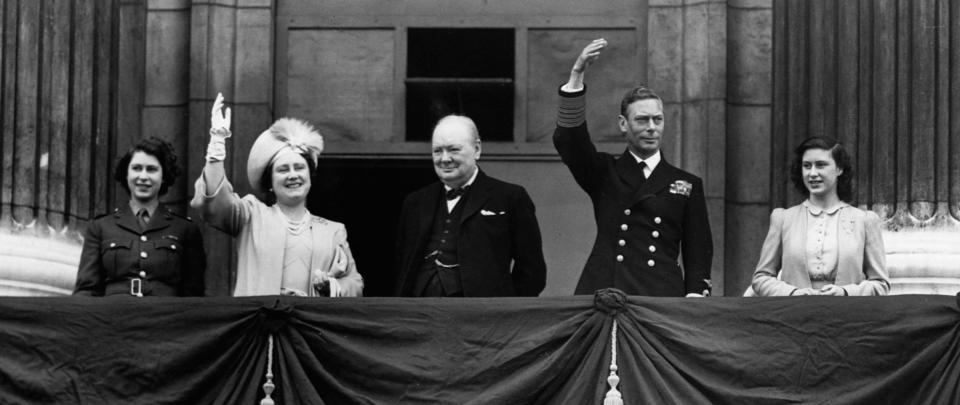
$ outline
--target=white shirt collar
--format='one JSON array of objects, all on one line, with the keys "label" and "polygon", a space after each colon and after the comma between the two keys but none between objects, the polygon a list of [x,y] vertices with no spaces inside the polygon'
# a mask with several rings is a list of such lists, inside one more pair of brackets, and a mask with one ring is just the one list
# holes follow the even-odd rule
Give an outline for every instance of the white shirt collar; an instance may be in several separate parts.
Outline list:
[{"label": "white shirt collar", "polygon": [[808,199],[801,204],[808,210],[808,212],[814,216],[818,216],[825,212],[826,214],[830,215],[834,214],[841,209],[850,205],[842,201],[840,201],[837,205],[827,208],[829,209],[823,209],[815,205]]},{"label": "white shirt collar", "polygon": [[644,172],[646,177],[650,178],[649,177],[652,172],[661,161],[662,159],[661,152],[662,151],[658,150],[652,155],[646,159],[642,159],[631,150],[628,149],[629,152],[638,163],[643,162],[645,163]]},{"label": "white shirt collar", "polygon": [[[475,180],[479,172],[479,166],[477,166],[473,174],[472,175],[468,180],[462,187],[470,186]],[[448,191],[453,189],[454,188],[449,186],[445,184],[444,185],[444,189]]]},{"label": "white shirt collar", "polygon": [[148,216],[152,218],[159,205],[159,202],[156,198],[147,204],[143,204],[136,200],[132,198],[129,201],[129,205],[134,215],[136,216],[140,209],[146,209],[148,213]]}]

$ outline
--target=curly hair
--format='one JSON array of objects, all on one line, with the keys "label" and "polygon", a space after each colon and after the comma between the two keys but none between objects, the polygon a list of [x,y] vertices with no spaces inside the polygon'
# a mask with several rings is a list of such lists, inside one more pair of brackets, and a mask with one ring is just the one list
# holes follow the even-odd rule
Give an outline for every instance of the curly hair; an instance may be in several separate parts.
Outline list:
[{"label": "curly hair", "polygon": [[177,163],[177,157],[172,145],[168,142],[152,135],[151,137],[142,139],[125,153],[118,161],[114,170],[114,179],[123,186],[122,188],[130,195],[130,191],[127,180],[128,168],[133,155],[137,152],[143,152],[154,157],[159,161],[162,172],[162,183],[159,192],[160,196],[164,195],[179,175],[181,171]]},{"label": "curly hair", "polygon": [[851,156],[843,144],[834,139],[825,137],[811,137],[806,139],[794,149],[794,158],[791,168],[790,177],[796,190],[805,197],[809,197],[809,191],[805,185],[803,180],[802,169],[802,159],[805,152],[812,149],[819,149],[829,151],[837,166],[843,172],[837,179],[837,190],[839,198],[843,201],[850,202],[853,196],[853,180],[854,174]]},{"label": "curly hair", "polygon": [[[268,205],[272,205],[276,203],[276,195],[272,189],[272,172],[274,164],[273,161],[267,165],[262,174],[259,181],[260,188],[266,192],[264,203]],[[315,183],[315,178],[317,167],[309,154],[305,153],[299,153],[300,156],[303,157],[307,164],[309,176],[310,176],[311,184]]]},{"label": "curly hair", "polygon": [[630,104],[640,100],[649,99],[654,99],[658,101],[662,107],[663,103],[662,99],[651,89],[643,85],[634,88],[625,93],[620,104],[620,114],[625,117],[627,116],[627,110]]}]

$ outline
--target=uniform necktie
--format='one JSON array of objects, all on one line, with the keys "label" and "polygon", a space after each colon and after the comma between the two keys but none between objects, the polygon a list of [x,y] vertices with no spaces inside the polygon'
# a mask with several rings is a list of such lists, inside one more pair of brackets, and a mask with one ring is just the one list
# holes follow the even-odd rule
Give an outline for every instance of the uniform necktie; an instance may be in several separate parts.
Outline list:
[{"label": "uniform necktie", "polygon": [[138,211],[137,216],[141,229],[146,229],[147,225],[149,221],[149,212],[147,209],[143,208]]},{"label": "uniform necktie", "polygon": [[644,184],[646,180],[646,176],[644,172],[645,166],[646,168],[646,164],[643,160],[638,163],[638,169],[639,177],[638,186],[640,186]]}]

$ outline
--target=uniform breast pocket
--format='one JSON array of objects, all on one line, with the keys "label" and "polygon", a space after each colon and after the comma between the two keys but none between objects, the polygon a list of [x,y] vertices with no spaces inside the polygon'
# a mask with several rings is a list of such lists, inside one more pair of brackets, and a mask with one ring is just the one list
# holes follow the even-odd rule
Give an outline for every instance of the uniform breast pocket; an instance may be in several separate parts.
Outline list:
[{"label": "uniform breast pocket", "polygon": [[690,197],[680,194],[668,193],[663,195],[663,199],[665,200],[667,204],[672,205],[670,206],[678,205],[682,206],[686,204]]},{"label": "uniform breast pocket", "polygon": [[127,240],[105,240],[101,245],[100,252],[102,265],[107,270],[108,274],[115,274],[118,268],[123,266],[123,260],[130,255],[131,241]]},{"label": "uniform breast pocket", "polygon": [[176,273],[180,270],[183,247],[179,242],[168,239],[162,239],[155,242],[155,248],[157,253],[163,260],[162,264],[163,268],[162,270]]},{"label": "uniform breast pocket", "polygon": [[501,236],[507,234],[509,230],[509,215],[505,210],[492,207],[486,207],[479,212],[477,224],[481,226],[486,232],[492,236]]}]

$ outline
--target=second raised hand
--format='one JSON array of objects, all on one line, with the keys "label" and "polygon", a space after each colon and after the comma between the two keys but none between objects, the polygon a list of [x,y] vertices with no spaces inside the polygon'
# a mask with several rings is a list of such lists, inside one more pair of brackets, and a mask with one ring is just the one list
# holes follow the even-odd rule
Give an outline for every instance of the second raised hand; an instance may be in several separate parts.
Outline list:
[{"label": "second raised hand", "polygon": [[211,133],[225,137],[230,137],[231,113],[231,109],[228,107],[224,107],[224,100],[222,93],[218,93],[213,105],[211,113]]},{"label": "second raised hand", "polygon": [[583,49],[576,62],[573,68],[573,72],[581,73],[585,71],[587,67],[599,58],[601,52],[607,45],[607,41],[602,38],[594,40]]}]

